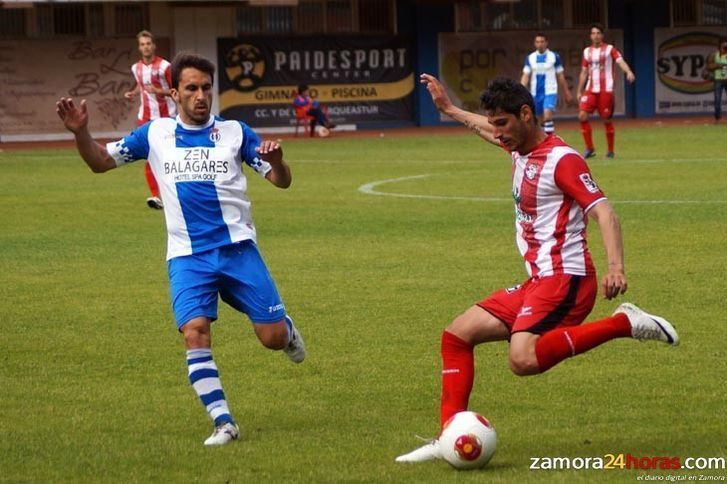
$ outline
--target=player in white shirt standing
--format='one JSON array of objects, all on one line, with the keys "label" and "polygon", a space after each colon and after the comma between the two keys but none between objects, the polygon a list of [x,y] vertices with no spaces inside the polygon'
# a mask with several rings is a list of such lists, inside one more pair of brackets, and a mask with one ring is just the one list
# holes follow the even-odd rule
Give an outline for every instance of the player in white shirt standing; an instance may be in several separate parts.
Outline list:
[{"label": "player in white shirt standing", "polygon": [[[134,89],[125,93],[125,98],[131,101],[139,94],[141,99],[137,117],[137,127],[160,117],[174,117],[176,113],[176,105],[171,97],[171,64],[165,59],[155,55],[156,47],[153,35],[150,31],[143,30],[137,34],[138,49],[142,58],[130,68],[137,84]],[[145,176],[151,195],[146,201],[149,207],[155,209],[163,209],[163,203],[160,197],[158,184],[150,167],[149,163],[145,163]]]},{"label": "player in white shirt standing", "polygon": [[558,88],[562,89],[567,104],[574,102],[564,75],[564,68],[559,54],[548,49],[548,41],[545,34],[540,32],[535,35],[534,42],[535,51],[526,56],[521,77],[521,84],[529,89],[535,104],[535,113],[541,120],[541,126],[548,135],[555,131],[554,127],[553,116],[557,106]]},{"label": "player in white shirt standing", "polygon": [[246,193],[247,182],[242,169],[243,162],[278,188],[287,188],[291,183],[291,173],[279,144],[271,141],[262,141],[245,123],[224,120],[210,115],[214,67],[210,61],[194,54],[181,54],[175,58],[172,68],[172,96],[180,109],[177,118],[161,118],[145,124],[123,139],[103,146],[93,140],[88,130],[88,115],[85,99],[78,107],[70,98],[62,98],[57,104],[57,112],[67,129],[74,133],[79,154],[94,172],[104,172],[138,159],[147,159],[159,182],[166,202],[164,208],[168,234],[167,258],[173,310],[178,330],[182,333],[186,347],[189,380],[213,421],[215,429],[204,445],[222,445],[238,438],[239,430],[230,413],[211,351],[211,323],[217,319],[218,297],[249,317],[259,340],[267,348],[284,351],[293,362],[300,363],[305,357],[304,342],[288,314],[257,247],[255,230]]},{"label": "player in white shirt standing", "polygon": [[[514,374],[522,376],[544,373],[563,360],[588,351],[615,338],[651,339],[677,345],[679,340],[676,331],[665,319],[648,314],[630,303],[620,304],[612,316],[587,324],[581,324],[595,305],[597,289],[596,273],[586,241],[587,217],[599,223],[609,269],[601,284],[604,298],[611,299],[626,291],[627,285],[624,266],[622,237],[618,219],[609,202],[592,177],[583,158],[556,135],[546,135],[537,124],[532,97],[522,85],[510,79],[499,78],[491,81],[481,99],[486,116],[465,111],[453,105],[440,82],[428,73],[420,77],[439,111],[462,123],[483,139],[507,151],[512,163],[512,192],[515,204],[515,221],[517,245],[524,259],[528,278],[523,284],[495,292],[472,306],[452,321],[442,334],[441,342],[442,370],[441,375],[440,426],[444,425],[456,413],[466,410],[474,381],[474,347],[482,343],[509,340],[509,363]],[[441,458],[438,440],[434,441],[397,458],[396,462],[418,462]]]}]

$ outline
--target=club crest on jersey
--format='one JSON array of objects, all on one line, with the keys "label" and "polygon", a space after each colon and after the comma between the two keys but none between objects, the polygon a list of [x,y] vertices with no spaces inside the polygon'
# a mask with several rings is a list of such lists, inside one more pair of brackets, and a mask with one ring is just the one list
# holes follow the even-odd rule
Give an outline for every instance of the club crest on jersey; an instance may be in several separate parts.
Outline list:
[{"label": "club crest on jersey", "polygon": [[525,171],[525,175],[527,179],[532,180],[537,176],[538,168],[538,166],[534,164],[530,163],[526,165]]},{"label": "club crest on jersey", "polygon": [[221,139],[221,135],[218,129],[217,128],[213,128],[210,132],[209,137],[210,141],[216,143],[218,143]]},{"label": "club crest on jersey", "polygon": [[598,186],[589,173],[583,173],[578,176],[583,184],[590,193],[596,193],[600,190]]}]

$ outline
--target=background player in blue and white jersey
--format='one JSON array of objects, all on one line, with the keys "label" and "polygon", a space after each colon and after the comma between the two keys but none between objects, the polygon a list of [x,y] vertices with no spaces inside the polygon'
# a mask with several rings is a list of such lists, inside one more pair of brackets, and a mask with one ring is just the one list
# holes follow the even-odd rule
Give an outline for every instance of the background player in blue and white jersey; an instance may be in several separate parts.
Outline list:
[{"label": "background player in blue and white jersey", "polygon": [[121,140],[103,146],[92,139],[88,127],[88,115],[85,99],[77,107],[71,98],[62,98],[57,104],[57,112],[67,129],[74,133],[78,152],[94,172],[104,172],[138,159],[147,159],[161,187],[168,233],[167,256],[171,298],[177,326],[186,344],[189,380],[213,421],[216,428],[204,445],[222,445],[239,438],[239,430],[230,413],[211,351],[211,324],[217,317],[218,297],[251,319],[257,338],[267,348],[284,351],[293,362],[300,363],[305,358],[305,348],[301,336],[286,311],[275,285],[257,248],[256,234],[246,193],[247,182],[242,169],[243,162],[278,188],[287,188],[291,183],[291,173],[279,143],[262,140],[245,123],[224,120],[211,115],[212,89],[215,68],[210,61],[194,54],[179,54],[172,63],[172,96],[178,107],[179,114],[176,118],[160,118],[143,125]]},{"label": "background player in blue and white jersey", "polygon": [[521,84],[529,89],[535,101],[536,114],[541,120],[541,125],[547,134],[554,133],[553,113],[556,109],[559,84],[564,93],[566,103],[571,104],[573,100],[564,75],[564,68],[559,55],[548,49],[548,41],[544,33],[537,33],[534,40],[535,51],[528,55],[525,59],[521,80]]}]

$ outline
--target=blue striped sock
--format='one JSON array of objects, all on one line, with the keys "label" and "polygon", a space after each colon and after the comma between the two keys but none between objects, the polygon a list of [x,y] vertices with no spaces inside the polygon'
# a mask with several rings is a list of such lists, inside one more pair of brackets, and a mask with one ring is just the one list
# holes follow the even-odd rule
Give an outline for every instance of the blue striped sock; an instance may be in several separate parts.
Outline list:
[{"label": "blue striped sock", "polygon": [[219,377],[218,370],[212,356],[212,349],[193,349],[187,351],[187,360],[189,380],[213,421],[215,426],[219,426],[226,422],[234,423],[228,407]]},{"label": "blue striped sock", "polygon": [[554,127],[554,123],[551,119],[551,121],[546,121],[542,123],[542,126],[545,132],[545,133],[550,134],[554,132],[555,131]]}]

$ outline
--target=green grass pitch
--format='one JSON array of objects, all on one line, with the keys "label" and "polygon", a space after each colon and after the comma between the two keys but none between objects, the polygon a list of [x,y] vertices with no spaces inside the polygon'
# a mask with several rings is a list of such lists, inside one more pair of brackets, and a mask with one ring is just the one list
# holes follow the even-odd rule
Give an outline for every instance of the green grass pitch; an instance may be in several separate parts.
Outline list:
[{"label": "green grass pitch", "polygon": [[[309,357],[298,367],[258,344],[245,317],[222,305],[212,342],[229,404],[244,433],[242,441],[220,449],[201,446],[212,426],[187,381],[183,346],[172,321],[164,256],[166,241],[162,214],[145,208],[146,190],[141,163],[98,176],[91,173],[73,150],[0,152],[0,218],[2,329],[0,340],[0,481],[163,482],[436,482],[633,481],[639,476],[727,476],[727,470],[705,471],[533,471],[530,457],[594,457],[627,452],[636,456],[727,457],[725,316],[727,221],[727,138],[724,126],[666,127],[618,129],[616,160],[593,159],[590,164],[595,177],[614,204],[623,225],[629,290],[625,298],[674,321],[682,337],[681,347],[619,339],[560,365],[543,375],[519,379],[508,371],[506,343],[481,345],[476,351],[476,379],[470,407],[491,419],[500,435],[497,453],[489,466],[478,472],[456,472],[443,462],[399,466],[392,459],[420,444],[414,435],[431,436],[437,431],[441,332],[452,318],[491,291],[523,281],[526,273],[515,246],[508,155],[469,134],[284,141],[285,152],[294,173],[293,187],[285,192],[248,173],[259,244],[288,308],[305,336]],[[590,224],[590,243],[599,271],[605,267],[598,226]],[[610,314],[618,303],[599,299],[590,321]],[[562,131],[563,138],[581,148],[578,132]],[[594,135],[603,155],[603,130],[598,124]],[[375,195],[358,190],[368,184]]]}]

